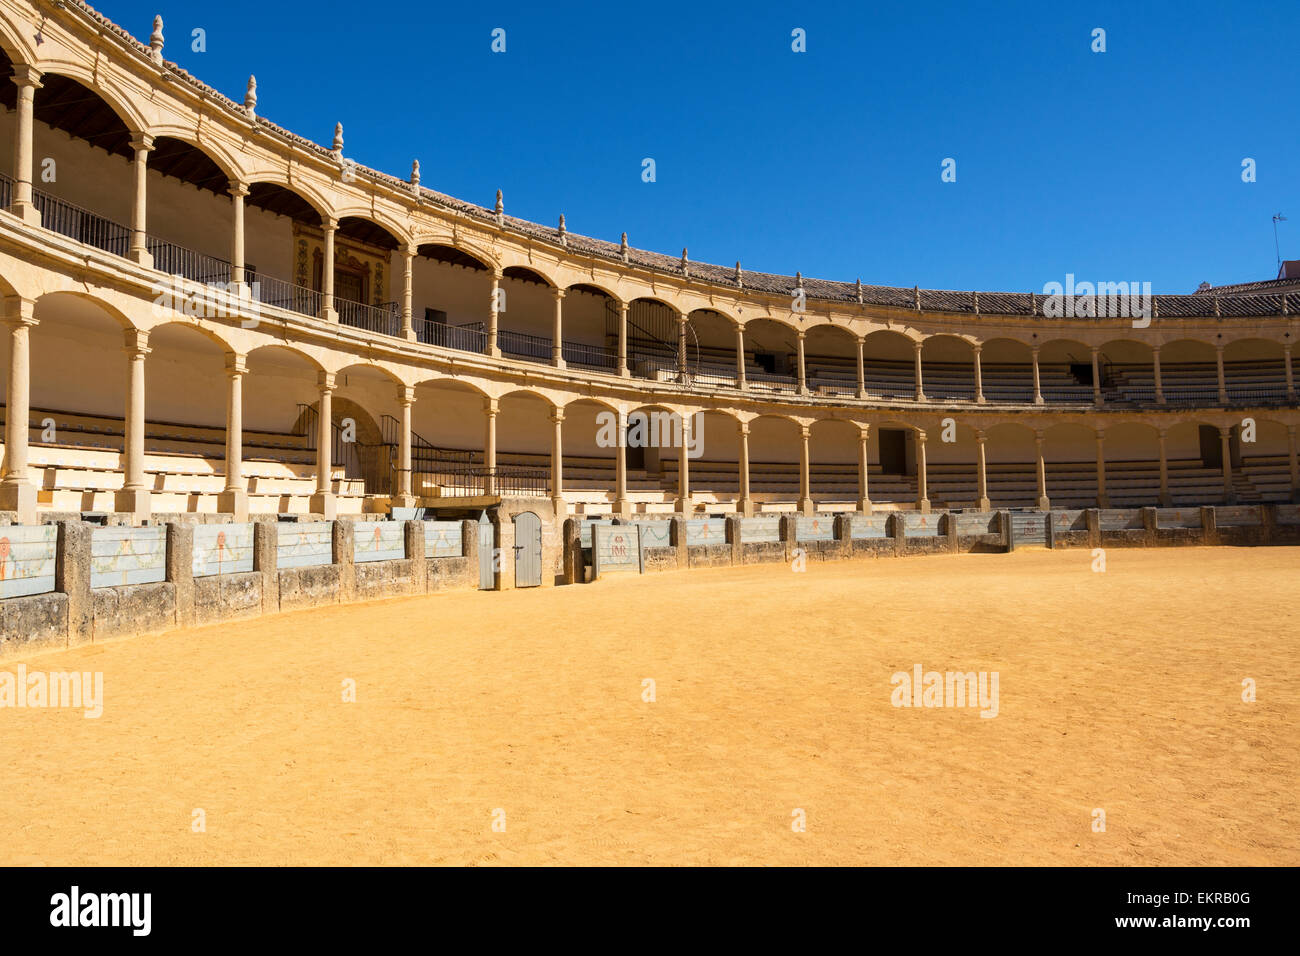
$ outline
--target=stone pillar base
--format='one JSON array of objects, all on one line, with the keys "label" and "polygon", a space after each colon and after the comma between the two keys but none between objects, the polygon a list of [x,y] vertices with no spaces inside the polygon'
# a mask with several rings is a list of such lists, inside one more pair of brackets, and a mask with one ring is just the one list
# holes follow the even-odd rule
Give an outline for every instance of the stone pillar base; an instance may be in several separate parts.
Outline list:
[{"label": "stone pillar base", "polygon": [[929,498],[922,498],[917,503],[917,507],[920,512],[924,514],[927,514],[931,512],[931,504]]},{"label": "stone pillar base", "polygon": [[42,223],[42,218],[38,209],[30,202],[26,201],[14,200],[8,208],[9,212],[28,224],[39,227]]},{"label": "stone pillar base", "polygon": [[674,512],[683,515],[692,515],[694,511],[693,499],[680,497],[674,500]]},{"label": "stone pillar base", "polygon": [[815,512],[815,504],[811,498],[802,498],[799,502],[799,512],[805,516],[812,516]]},{"label": "stone pillar base", "polygon": [[335,493],[331,492],[316,492],[309,498],[309,509],[311,513],[323,515],[325,520],[334,520],[337,516],[337,503]]},{"label": "stone pillar base", "polygon": [[35,486],[25,479],[15,480],[5,479],[0,485],[0,511],[13,511],[17,513],[17,521],[21,524],[35,523],[37,504],[37,492]]},{"label": "stone pillar base", "polygon": [[1039,511],[1049,511],[1051,506],[1049,497],[1044,496],[1037,499],[1037,506]]},{"label": "stone pillar base", "polygon": [[324,320],[328,322],[338,324],[340,321],[339,312],[335,309],[330,307],[322,308],[321,317]]},{"label": "stone pillar base", "polygon": [[151,516],[151,499],[150,492],[146,489],[123,489],[115,492],[114,507],[116,512],[131,514],[136,520],[142,520]]},{"label": "stone pillar base", "polygon": [[393,507],[406,508],[413,508],[418,506],[418,500],[414,495],[398,494],[391,497],[391,503]]},{"label": "stone pillar base", "polygon": [[234,520],[241,523],[247,521],[249,513],[249,506],[247,490],[242,489],[227,489],[218,494],[218,512],[224,514],[230,514],[234,516]]},{"label": "stone pillar base", "polygon": [[1035,395],[1033,405],[1040,406],[1044,404],[1044,400],[1042,395]]},{"label": "stone pillar base", "polygon": [[417,341],[417,336],[414,329],[404,329],[402,335],[408,341],[413,342]]},{"label": "stone pillar base", "polygon": [[981,512],[988,512],[992,510],[990,500],[986,497],[978,498],[977,505],[977,510]]},{"label": "stone pillar base", "polygon": [[754,506],[752,498],[740,498],[736,504],[736,512],[744,517],[754,517]]},{"label": "stone pillar base", "polygon": [[923,392],[917,392],[914,397],[914,401],[921,403],[929,401],[927,397]]},{"label": "stone pillar base", "polygon": [[[567,516],[569,508],[567,500],[561,497],[553,497],[551,500],[553,510],[556,520],[561,520]],[[614,507],[618,510],[618,503]]]},{"label": "stone pillar base", "polygon": [[864,498],[857,501],[857,510],[861,513],[869,515],[873,513],[873,504],[870,499]]},{"label": "stone pillar base", "polygon": [[567,367],[566,361],[562,357],[555,356],[552,360],[552,366],[559,369],[563,369]]},{"label": "stone pillar base", "polygon": [[154,265],[154,261],[152,255],[144,248],[133,248],[128,250],[127,258],[147,268],[153,269]]},{"label": "stone pillar base", "polygon": [[986,399],[982,392],[977,395],[975,400],[977,404],[986,404]]},{"label": "stone pillar base", "polygon": [[488,356],[494,358],[502,358],[502,352],[498,346],[493,345],[488,348]]},{"label": "stone pillar base", "polygon": [[1110,506],[1109,497],[1106,495],[1099,495],[1097,498],[1097,508],[1109,508]]}]

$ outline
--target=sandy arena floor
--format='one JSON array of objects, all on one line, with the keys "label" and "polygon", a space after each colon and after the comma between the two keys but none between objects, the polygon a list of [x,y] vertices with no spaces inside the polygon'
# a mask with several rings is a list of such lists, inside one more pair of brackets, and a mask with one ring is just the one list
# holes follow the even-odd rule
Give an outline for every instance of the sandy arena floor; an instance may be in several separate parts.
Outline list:
[{"label": "sandy arena floor", "polygon": [[[1300,864],[1300,697],[1295,676],[1300,639],[1300,549],[1109,550],[1107,573],[1093,574],[1088,550],[814,563],[804,575],[780,565],[617,578],[589,586],[491,594],[466,592],[304,612],[41,655],[27,660],[28,669],[103,671],[106,703],[98,721],[71,710],[0,710],[0,864]],[[920,663],[926,670],[999,671],[999,716],[982,720],[974,710],[893,708],[890,676]],[[1243,704],[1241,681],[1255,679],[1259,700]],[[341,702],[344,679],[356,680],[357,703]],[[807,833],[791,832],[794,809],[806,811]],[[654,678],[657,701],[642,702],[642,679]],[[1093,809],[1106,811],[1106,833],[1092,832]],[[206,833],[191,832],[195,808],[206,812]],[[492,812],[505,810],[506,832],[492,831]]]}]

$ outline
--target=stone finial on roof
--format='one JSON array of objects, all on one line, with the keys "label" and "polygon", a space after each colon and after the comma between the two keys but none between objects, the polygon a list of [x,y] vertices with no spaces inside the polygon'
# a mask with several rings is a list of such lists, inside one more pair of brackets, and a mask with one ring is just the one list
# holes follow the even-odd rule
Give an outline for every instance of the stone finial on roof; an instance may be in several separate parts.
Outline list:
[{"label": "stone finial on roof", "polygon": [[1211,284],[1207,281],[1203,281],[1198,287],[1196,291],[1199,293],[1204,292],[1212,288]]},{"label": "stone finial on roof", "polygon": [[257,98],[257,83],[254,75],[250,75],[248,79],[244,101],[245,111],[250,118],[255,116],[256,112]]},{"label": "stone finial on roof", "polygon": [[919,291],[919,286],[914,286],[914,298],[915,308],[919,313],[921,310],[921,299]]},{"label": "stone finial on roof", "polygon": [[735,277],[738,287],[743,289],[743,273],[740,261],[738,260],[735,267]]},{"label": "stone finial on roof", "polygon": [[682,251],[681,262],[681,270],[684,275],[689,275],[688,266],[689,262],[688,255],[688,250],[685,246]]},{"label": "stone finial on roof", "polygon": [[156,15],[153,21],[153,29],[150,38],[149,44],[152,58],[158,63],[162,63],[162,53],[164,44],[163,27],[163,20],[160,15]]},{"label": "stone finial on roof", "polygon": [[336,124],[332,145],[332,150],[337,154],[341,154],[344,145],[343,132],[343,128],[341,122]]},{"label": "stone finial on roof", "polygon": [[802,289],[803,285],[802,277],[801,272],[796,271],[795,284],[796,289]]},{"label": "stone finial on roof", "polygon": [[420,164],[419,159],[413,159],[410,181],[412,189],[418,193],[421,179]]},{"label": "stone finial on roof", "polygon": [[504,215],[503,192],[499,188],[496,192],[494,211],[496,223],[499,228],[504,227]]},{"label": "stone finial on roof", "polygon": [[859,278],[855,280],[856,297],[858,304],[863,304],[864,300],[861,280]]},{"label": "stone finial on roof", "polygon": [[567,234],[566,223],[564,214],[560,214],[559,218],[558,231],[560,241],[562,245],[567,245]]},{"label": "stone finial on roof", "polygon": [[627,237],[627,233],[623,232],[621,235],[620,248],[621,258],[625,263],[629,261],[629,249]]}]

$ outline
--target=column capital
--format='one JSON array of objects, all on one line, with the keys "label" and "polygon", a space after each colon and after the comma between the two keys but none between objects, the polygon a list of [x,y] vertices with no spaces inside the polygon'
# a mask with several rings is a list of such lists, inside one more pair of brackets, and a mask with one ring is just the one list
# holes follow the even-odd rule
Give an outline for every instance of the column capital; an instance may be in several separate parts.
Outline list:
[{"label": "column capital", "polygon": [[247,374],[247,356],[236,352],[227,352],[225,355],[225,369],[228,375],[232,377],[237,377]]},{"label": "column capital", "polygon": [[919,354],[923,348],[924,340],[913,340],[914,351]]},{"label": "column capital", "polygon": [[1162,345],[1160,343],[1156,343],[1151,346],[1154,356],[1158,356],[1160,353]]},{"label": "column capital", "polygon": [[493,267],[489,270],[491,279],[495,282],[499,282],[504,277],[504,273],[502,269],[498,267]]},{"label": "column capital", "polygon": [[499,412],[499,399],[489,397],[483,400],[483,406],[484,412],[489,418],[493,418],[497,416]]},{"label": "column capital", "polygon": [[1095,358],[1100,352],[1100,346],[1092,345],[1090,348],[1091,353]]},{"label": "column capital", "polygon": [[798,340],[804,340],[807,334],[807,330],[802,328],[795,329]]},{"label": "column capital", "polygon": [[1162,442],[1164,442],[1167,436],[1168,432],[1168,427],[1158,427],[1157,430],[1158,435],[1158,439]]},{"label": "column capital", "polygon": [[233,197],[243,198],[248,196],[250,192],[250,188],[248,184],[238,180],[230,180],[228,183],[228,192]]},{"label": "column capital", "polygon": [[131,148],[137,152],[146,152],[154,150],[154,137],[150,134],[143,132],[132,132],[129,140]]},{"label": "column capital", "polygon": [[1221,439],[1229,439],[1231,434],[1232,426],[1218,426]]},{"label": "column capital", "polygon": [[1293,424],[1288,424],[1286,427],[1289,436],[1295,436],[1297,432],[1297,425]]},{"label": "column capital", "polygon": [[38,89],[42,87],[41,81],[43,74],[39,69],[29,65],[15,63],[12,67],[13,72],[11,78],[14,84],[21,89],[29,88]]},{"label": "column capital", "polygon": [[864,442],[869,440],[871,427],[871,423],[858,423],[859,433],[859,440]]},{"label": "column capital", "polygon": [[750,423],[746,421],[737,421],[737,426],[738,434],[742,436],[747,436],[750,432]]},{"label": "column capital", "polygon": [[124,350],[132,357],[143,357],[149,354],[151,350],[148,346],[149,332],[145,330],[131,328],[126,330]]},{"label": "column capital", "polygon": [[976,440],[978,444],[985,444],[987,441],[987,432],[983,429],[974,429]]},{"label": "column capital", "polygon": [[397,388],[397,402],[404,408],[413,405],[415,401],[415,387],[407,385],[399,385]]},{"label": "column capital", "polygon": [[321,371],[318,374],[318,388],[323,392],[333,391],[335,385],[335,373],[331,372]]},{"label": "column capital", "polygon": [[811,425],[807,424],[802,424],[799,426],[801,438],[805,441],[809,439],[811,431]]},{"label": "column capital", "polygon": [[0,314],[0,322],[14,326],[33,326],[39,324],[39,320],[34,318],[35,300],[15,295],[4,297]]},{"label": "column capital", "polygon": [[1044,441],[1045,434],[1043,429],[1035,429],[1035,438],[1036,444],[1040,449]]},{"label": "column capital", "polygon": [[402,252],[404,256],[408,261],[414,258],[418,253],[418,244],[411,242],[407,242],[402,248]]},{"label": "column capital", "polygon": [[339,224],[339,219],[332,217],[322,217],[321,228],[327,234],[335,232],[338,228]]},{"label": "column capital", "polygon": [[554,298],[558,300],[564,299],[566,295],[566,290],[562,288],[557,287],[552,290]]},{"label": "column capital", "polygon": [[925,431],[919,428],[915,429],[916,441],[920,444],[924,445],[926,442],[927,436]]},{"label": "column capital", "polygon": [[973,354],[978,355],[982,353],[982,343],[972,343],[971,347]]},{"label": "column capital", "polygon": [[565,418],[565,414],[563,409],[557,409],[550,411],[549,420],[554,424],[560,424],[564,422]]}]

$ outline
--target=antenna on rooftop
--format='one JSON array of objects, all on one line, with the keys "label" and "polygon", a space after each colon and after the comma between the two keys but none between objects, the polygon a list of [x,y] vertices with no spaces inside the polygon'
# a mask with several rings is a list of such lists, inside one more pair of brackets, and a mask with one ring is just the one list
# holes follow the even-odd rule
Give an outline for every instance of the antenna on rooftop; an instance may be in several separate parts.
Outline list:
[{"label": "antenna on rooftop", "polygon": [[1278,243],[1277,224],[1288,220],[1280,212],[1272,217],[1275,239],[1275,252],[1277,259],[1277,264],[1280,271],[1281,268],[1280,248]]}]

